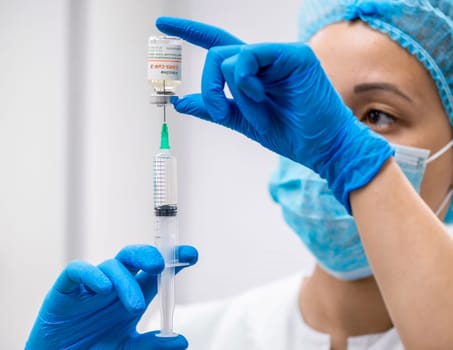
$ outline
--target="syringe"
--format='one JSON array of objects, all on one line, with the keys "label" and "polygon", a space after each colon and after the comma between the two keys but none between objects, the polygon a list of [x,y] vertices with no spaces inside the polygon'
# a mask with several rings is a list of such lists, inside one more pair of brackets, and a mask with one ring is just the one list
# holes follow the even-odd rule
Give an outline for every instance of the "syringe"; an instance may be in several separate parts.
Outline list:
[{"label": "syringe", "polygon": [[156,155],[154,159],[154,208],[156,219],[156,228],[155,243],[164,259],[165,267],[158,279],[158,293],[160,302],[161,320],[161,331],[159,335],[163,337],[171,337],[176,335],[173,330],[173,316],[175,301],[175,291],[174,286],[175,268],[178,262],[176,251],[176,246],[178,242],[177,213],[177,191],[176,158],[170,152],[170,148],[168,134],[168,127],[165,121],[162,125],[160,150]]},{"label": "syringe", "polygon": [[170,97],[175,95],[176,88],[181,82],[182,47],[180,39],[175,37],[151,36],[148,41],[148,80],[152,90],[150,102],[155,105],[163,108],[163,122],[161,130],[161,142],[160,149],[154,159],[154,208],[156,219],[156,230],[155,243],[165,260],[165,267],[158,279],[158,290],[161,313],[161,331],[159,335],[163,337],[171,337],[176,335],[173,330],[173,315],[175,303],[175,294],[174,279],[176,266],[180,266],[176,252],[176,246],[178,242],[177,211],[177,191],[176,158],[170,153],[170,149],[166,119],[166,105],[170,103]]}]

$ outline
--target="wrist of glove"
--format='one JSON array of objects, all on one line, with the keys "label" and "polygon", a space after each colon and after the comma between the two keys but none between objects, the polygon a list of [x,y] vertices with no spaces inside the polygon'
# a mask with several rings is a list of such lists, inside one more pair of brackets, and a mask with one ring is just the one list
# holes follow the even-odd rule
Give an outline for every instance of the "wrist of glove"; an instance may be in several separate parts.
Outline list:
[{"label": "wrist of glove", "polygon": [[[203,71],[201,93],[171,99],[178,112],[192,115],[233,129],[258,142],[266,148],[312,169],[327,180],[336,197],[351,213],[348,194],[370,182],[393,152],[387,141],[360,123],[343,101],[332,85],[311,48],[303,43],[270,43],[247,45],[220,29],[196,22],[171,18],[163,18],[158,21],[158,28],[167,34],[179,36],[192,43],[209,49]],[[227,98],[224,91],[227,84],[233,98]]]},{"label": "wrist of glove", "polygon": [[319,160],[319,164],[312,167],[321,177],[327,180],[330,188],[339,202],[343,204],[350,215],[352,211],[349,200],[350,193],[367,185],[377,175],[384,164],[390,157],[394,155],[394,150],[387,140],[372,131],[351,114],[353,118],[349,118],[350,123],[343,125],[341,133],[337,134],[337,138],[331,140],[331,145],[330,150]]}]

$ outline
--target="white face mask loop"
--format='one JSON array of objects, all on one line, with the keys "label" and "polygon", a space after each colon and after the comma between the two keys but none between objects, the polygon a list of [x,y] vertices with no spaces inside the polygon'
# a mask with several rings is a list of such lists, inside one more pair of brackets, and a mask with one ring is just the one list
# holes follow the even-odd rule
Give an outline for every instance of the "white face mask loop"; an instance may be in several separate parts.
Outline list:
[{"label": "white face mask loop", "polygon": [[[439,158],[447,152],[453,145],[453,139],[438,151],[427,159],[425,163],[425,165],[427,165],[432,162]],[[436,216],[439,216],[440,214],[445,208],[449,202],[453,193],[453,189],[450,189],[449,191],[439,206],[439,207],[435,212]]]},{"label": "white face mask loop", "polygon": [[440,157],[448,151],[453,145],[453,139],[443,147],[441,149],[431,156],[426,160],[426,164],[428,164],[432,162]]},{"label": "white face mask loop", "polygon": [[[427,149],[398,145],[393,145],[396,151],[396,157],[399,162],[401,167],[406,170],[406,174],[418,192],[419,190],[422,178],[424,174],[424,170],[428,164],[443,156],[453,145],[453,140],[452,140],[431,156],[429,156],[430,151]],[[449,202],[453,193],[453,189],[450,189],[436,211],[434,212],[438,217],[445,208]],[[419,169],[416,171],[407,170],[411,168],[414,169]]]},{"label": "white face mask loop", "polygon": [[452,190],[451,188],[442,202],[439,206],[435,213],[438,217],[440,214],[445,208],[449,202],[453,193],[453,187]]}]

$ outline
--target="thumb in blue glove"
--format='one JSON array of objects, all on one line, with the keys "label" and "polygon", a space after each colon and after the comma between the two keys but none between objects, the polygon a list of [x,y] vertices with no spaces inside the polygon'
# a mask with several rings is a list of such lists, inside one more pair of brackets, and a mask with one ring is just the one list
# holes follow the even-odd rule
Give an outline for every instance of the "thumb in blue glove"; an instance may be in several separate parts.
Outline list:
[{"label": "thumb in blue glove", "polygon": [[[164,261],[157,249],[146,245],[137,245],[124,247],[114,259],[107,260],[96,267],[81,261],[75,261],[69,264],[59,277],[45,299],[26,344],[26,350],[56,349],[161,349],[176,350],[187,349],[188,343],[183,336],[167,338],[159,337],[156,331],[140,334],[136,330],[136,326],[147,307],[157,292],[157,276],[164,268]],[[179,261],[193,265],[197,260],[197,252],[193,247],[183,246],[178,248]]]}]

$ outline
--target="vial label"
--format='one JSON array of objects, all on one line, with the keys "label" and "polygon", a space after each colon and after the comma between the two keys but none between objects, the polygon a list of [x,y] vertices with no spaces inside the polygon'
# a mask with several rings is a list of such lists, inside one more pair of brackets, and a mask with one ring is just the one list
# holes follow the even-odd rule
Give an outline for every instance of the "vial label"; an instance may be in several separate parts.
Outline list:
[{"label": "vial label", "polygon": [[172,45],[152,44],[149,45],[148,58],[148,80],[181,80],[182,45]]}]

